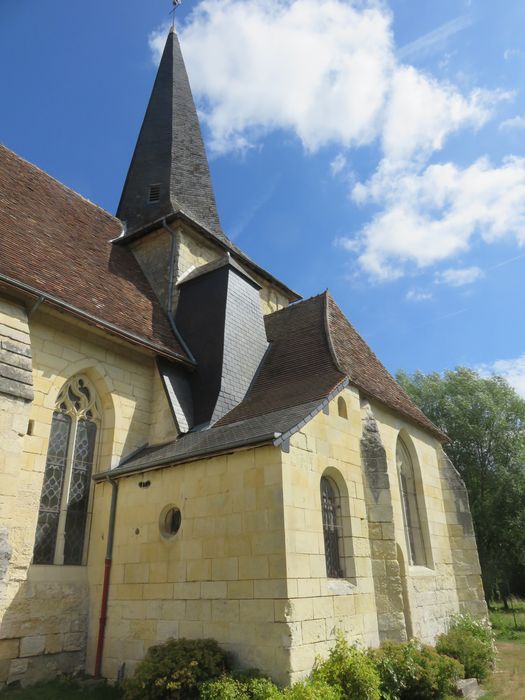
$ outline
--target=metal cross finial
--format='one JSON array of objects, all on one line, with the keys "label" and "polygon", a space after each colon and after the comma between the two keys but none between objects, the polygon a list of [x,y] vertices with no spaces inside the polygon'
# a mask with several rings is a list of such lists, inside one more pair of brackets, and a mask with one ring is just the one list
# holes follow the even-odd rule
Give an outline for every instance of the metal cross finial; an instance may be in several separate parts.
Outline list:
[{"label": "metal cross finial", "polygon": [[178,7],[182,4],[182,0],[172,0],[172,2],[173,8],[171,12],[172,16],[172,26],[174,29],[175,21],[175,13]]}]

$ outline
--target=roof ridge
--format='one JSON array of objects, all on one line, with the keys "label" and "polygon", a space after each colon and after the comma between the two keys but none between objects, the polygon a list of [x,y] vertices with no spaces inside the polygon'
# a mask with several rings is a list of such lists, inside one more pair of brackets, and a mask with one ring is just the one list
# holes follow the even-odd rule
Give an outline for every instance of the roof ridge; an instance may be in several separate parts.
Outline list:
[{"label": "roof ridge", "polygon": [[345,377],[349,377],[349,373],[344,369],[336,351],[332,338],[329,317],[329,305],[330,301],[335,302],[330,293],[328,287],[323,294],[324,300],[324,323],[325,333],[331,357],[337,370],[341,372]]},{"label": "roof ridge", "polygon": [[[441,437],[446,437],[445,433],[433,423],[416,403],[408,394],[394,376],[387,368],[355,327],[348,319],[334,299],[329,294],[329,299],[334,306],[339,312],[349,329],[351,329],[366,350],[371,356],[382,370],[387,374],[390,379],[394,383],[401,394],[416,411],[419,415],[423,417],[427,426],[427,429],[432,428],[434,433],[438,433]],[[365,393],[387,406],[389,406],[388,401],[379,397],[349,372],[347,374],[351,382],[362,389]],[[410,413],[398,407],[397,409],[407,417],[414,420],[414,416],[410,416]]]},{"label": "roof ridge", "polygon": [[264,316],[268,318],[273,317],[286,311],[290,311],[300,306],[318,299],[324,296],[325,292],[321,293],[305,299],[300,299],[289,304],[280,309],[278,309]]},{"label": "roof ridge", "polygon": [[23,157],[7,146],[3,143],[0,143],[0,147],[6,151],[17,160],[21,161],[31,169],[51,180],[64,190],[71,193],[87,204],[97,209],[110,219],[122,227],[122,222],[116,217],[99,205],[93,202],[46,171],[42,168]]}]

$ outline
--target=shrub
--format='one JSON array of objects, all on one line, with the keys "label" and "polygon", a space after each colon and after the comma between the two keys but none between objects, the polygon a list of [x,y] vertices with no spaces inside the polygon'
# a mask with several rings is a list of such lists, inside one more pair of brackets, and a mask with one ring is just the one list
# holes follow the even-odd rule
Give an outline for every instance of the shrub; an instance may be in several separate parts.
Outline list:
[{"label": "shrub", "polygon": [[219,679],[205,683],[201,687],[201,700],[342,700],[339,690],[323,682],[310,679],[296,683],[292,687],[281,690],[267,678],[254,678],[242,680],[231,676],[224,676]]},{"label": "shrub", "polygon": [[331,650],[327,659],[323,661],[317,660],[312,673],[312,680],[327,684],[340,691],[340,700],[380,700],[380,677],[370,657],[363,651],[355,646],[350,646],[340,634],[335,645]]},{"label": "shrub", "polygon": [[193,700],[199,697],[199,686],[206,681],[220,676],[227,668],[227,656],[219,647],[216,641],[210,639],[196,640],[181,639],[177,640],[170,639],[163,644],[150,647],[144,658],[139,664],[133,677],[124,683],[125,700]]},{"label": "shrub", "polygon": [[385,700],[442,700],[448,696],[456,695],[456,681],[463,676],[463,667],[455,660],[441,655],[433,648],[414,641],[406,643],[385,642],[379,649],[370,650],[369,654],[375,663],[381,678],[381,697]]},{"label": "shrub", "polygon": [[201,700],[248,700],[248,696],[245,689],[245,683],[230,676],[224,676],[216,680],[205,682],[200,688],[200,696]]},{"label": "shrub", "polygon": [[271,680],[261,677],[242,677],[222,676],[221,678],[204,683],[200,689],[200,696],[201,700],[280,700],[282,696],[281,692],[278,688]]},{"label": "shrub", "polygon": [[285,700],[342,700],[341,689],[333,686],[321,680],[307,679],[307,680],[295,683],[292,687],[285,689],[279,697]]},{"label": "shrub", "polygon": [[436,643],[436,649],[441,653],[458,660],[464,667],[466,677],[474,677],[481,681],[485,679],[494,667],[496,658],[496,649],[494,641],[494,634],[488,621],[478,619],[469,614],[455,615],[451,620],[448,632],[439,636]]}]

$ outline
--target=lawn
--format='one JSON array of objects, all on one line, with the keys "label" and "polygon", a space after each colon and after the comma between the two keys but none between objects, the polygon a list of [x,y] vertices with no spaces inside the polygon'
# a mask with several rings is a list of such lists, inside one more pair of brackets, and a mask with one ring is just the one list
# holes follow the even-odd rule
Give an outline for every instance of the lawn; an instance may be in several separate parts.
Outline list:
[{"label": "lawn", "polygon": [[499,653],[499,657],[496,670],[492,677],[482,686],[489,692],[483,700],[524,700],[525,696],[525,643],[516,642],[498,642],[497,645]]},{"label": "lawn", "polygon": [[510,641],[525,644],[525,600],[511,599],[509,602],[510,609],[505,610],[502,604],[496,603],[491,604],[490,615],[490,619],[496,634],[497,641]]},{"label": "lawn", "polygon": [[72,681],[54,681],[52,682],[40,684],[26,688],[12,688],[0,692],[0,700],[119,700],[123,697],[117,689],[102,683],[91,685],[80,684]]}]

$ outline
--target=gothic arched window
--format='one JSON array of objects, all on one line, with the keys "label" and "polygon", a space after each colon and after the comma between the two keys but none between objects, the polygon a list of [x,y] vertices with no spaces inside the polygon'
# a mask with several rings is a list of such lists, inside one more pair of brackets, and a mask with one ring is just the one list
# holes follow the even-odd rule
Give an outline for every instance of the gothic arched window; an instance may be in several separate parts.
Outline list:
[{"label": "gothic arched window", "polygon": [[339,397],[337,402],[338,410],[338,416],[347,419],[348,415],[347,408],[345,400],[341,397]]},{"label": "gothic arched window", "polygon": [[325,556],[327,576],[333,578],[339,578],[344,577],[344,573],[341,563],[342,534],[339,491],[334,481],[328,477],[323,476],[320,483],[322,516],[325,551]]},{"label": "gothic arched window", "polygon": [[423,566],[427,564],[418,499],[417,487],[414,470],[414,465],[407,448],[401,439],[397,440],[396,459],[400,485],[401,499],[405,531],[410,564]]},{"label": "gothic arched window", "polygon": [[52,420],[46,464],[42,488],[33,556],[33,564],[55,564],[78,565],[83,563],[84,546],[92,472],[98,428],[100,423],[100,412],[95,392],[85,376],[76,376],[65,384],[58,396]]}]

